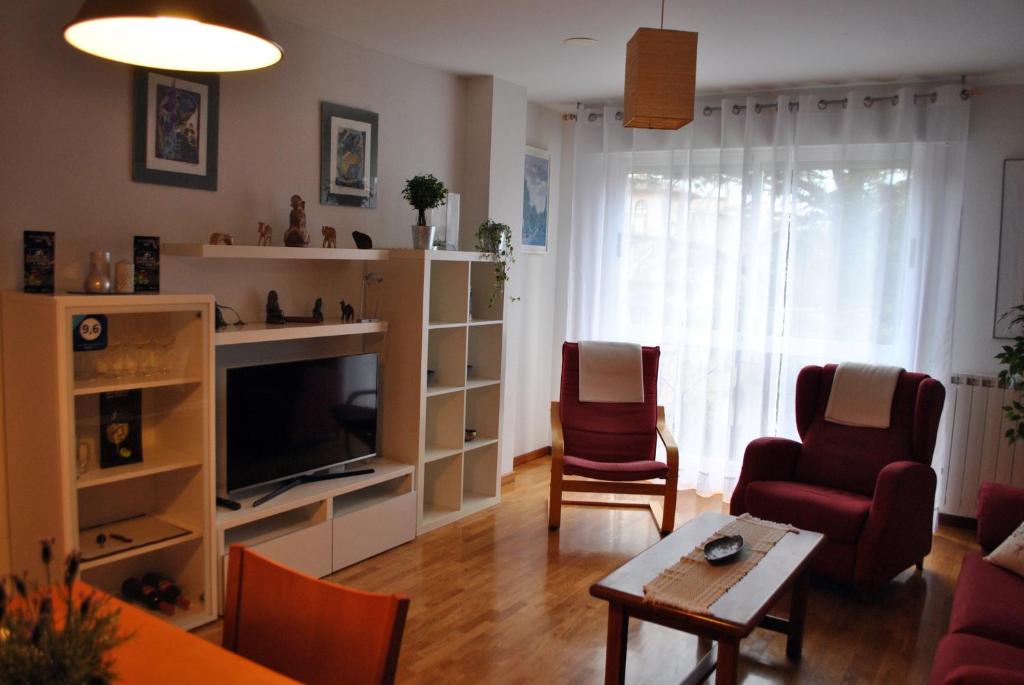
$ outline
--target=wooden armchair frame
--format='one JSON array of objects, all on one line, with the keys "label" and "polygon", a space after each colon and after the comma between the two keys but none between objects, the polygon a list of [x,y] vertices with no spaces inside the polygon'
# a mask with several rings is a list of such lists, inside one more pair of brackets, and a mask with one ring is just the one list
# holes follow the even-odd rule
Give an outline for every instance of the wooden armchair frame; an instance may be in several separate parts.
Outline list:
[{"label": "wooden armchair frame", "polygon": [[[606,481],[587,478],[567,478],[564,474],[564,438],[559,413],[559,402],[554,400],[551,404],[552,456],[549,505],[549,528],[556,531],[560,526],[562,505],[640,508],[649,509],[663,536],[670,534],[674,527],[678,479],[678,447],[667,426],[663,405],[658,405],[657,433],[665,448],[668,469],[664,484],[642,481]],[[641,502],[582,500],[562,500],[562,492],[612,493],[663,496],[663,507],[657,501]]]}]

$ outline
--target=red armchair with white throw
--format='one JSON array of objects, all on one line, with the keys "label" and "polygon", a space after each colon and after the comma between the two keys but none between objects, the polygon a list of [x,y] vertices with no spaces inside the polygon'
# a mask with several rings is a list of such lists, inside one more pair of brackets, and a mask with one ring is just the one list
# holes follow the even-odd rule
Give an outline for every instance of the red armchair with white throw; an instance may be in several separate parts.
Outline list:
[{"label": "red armchair with white throw", "polygon": [[[560,401],[551,403],[552,457],[549,509],[549,528],[559,529],[561,520],[562,492],[619,493],[664,496],[660,530],[663,536],[670,533],[674,525],[678,464],[678,449],[665,423],[664,410],[657,403],[657,385],[660,351],[659,347],[644,347],[631,351],[637,355],[630,373],[630,363],[605,362],[600,356],[581,360],[579,343],[563,343]],[[656,461],[656,441],[660,438],[666,447],[666,462]],[[649,506],[645,504],[600,502],[609,506]],[[664,478],[664,483],[637,482]]]},{"label": "red armchair with white throw", "polygon": [[803,443],[781,438],[758,438],[747,447],[740,477],[731,502],[731,514],[745,513],[823,533],[827,539],[812,565],[819,574],[853,585],[864,592],[876,589],[909,566],[922,564],[931,547],[936,474],[930,466],[945,395],[943,385],[925,374],[901,371],[890,374],[891,409],[885,427],[866,427],[855,421],[840,423],[832,416],[838,405],[855,405],[859,402],[829,402],[838,366],[805,366],[798,375],[796,389],[796,423]]}]

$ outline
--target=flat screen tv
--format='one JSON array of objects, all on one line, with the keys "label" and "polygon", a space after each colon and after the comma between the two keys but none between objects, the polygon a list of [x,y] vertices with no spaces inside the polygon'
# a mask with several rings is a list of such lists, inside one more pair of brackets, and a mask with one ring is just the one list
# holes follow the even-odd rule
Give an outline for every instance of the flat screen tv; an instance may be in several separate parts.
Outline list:
[{"label": "flat screen tv", "polygon": [[226,383],[226,491],[231,492],[288,479],[374,456],[377,448],[378,422],[378,354],[361,354],[227,369]]}]

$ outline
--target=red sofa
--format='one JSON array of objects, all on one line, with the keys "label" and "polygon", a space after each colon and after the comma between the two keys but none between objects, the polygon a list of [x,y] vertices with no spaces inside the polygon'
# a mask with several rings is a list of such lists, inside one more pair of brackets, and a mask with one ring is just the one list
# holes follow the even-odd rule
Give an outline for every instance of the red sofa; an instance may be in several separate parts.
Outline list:
[{"label": "red sofa", "polygon": [[920,564],[931,549],[933,506],[937,478],[930,465],[945,395],[942,384],[922,373],[902,372],[893,397],[890,427],[885,429],[851,427],[825,421],[824,416],[837,365],[804,367],[798,375],[796,387],[796,423],[802,442],[772,437],[755,439],[746,449],[740,477],[732,496],[730,510],[733,515],[745,513],[822,533],[827,537],[811,566],[817,573],[865,591],[874,590],[911,565]]},{"label": "red sofa", "polygon": [[940,642],[935,655],[930,681],[931,685],[1024,685],[1024,578],[983,560],[983,556],[994,549],[1024,521],[1024,490],[994,483],[983,483],[979,494],[977,537],[983,551],[969,553],[964,558],[954,595],[948,633]]}]

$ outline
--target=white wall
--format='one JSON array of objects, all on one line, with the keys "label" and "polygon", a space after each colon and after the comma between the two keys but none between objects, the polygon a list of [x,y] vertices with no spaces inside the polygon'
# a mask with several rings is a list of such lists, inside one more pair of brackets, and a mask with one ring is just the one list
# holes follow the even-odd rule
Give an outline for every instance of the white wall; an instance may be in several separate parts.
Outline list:
[{"label": "white wall", "polygon": [[[0,286],[14,288],[20,283],[20,231],[27,228],[56,230],[61,287],[80,286],[82,264],[89,250],[104,247],[128,254],[133,233],[159,234],[165,241],[201,241],[213,230],[230,231],[243,243],[255,243],[257,221],[270,222],[278,242],[287,226],[288,198],[295,192],[306,198],[308,226],[317,237],[322,223],[337,227],[340,246],[352,246],[350,233],[355,228],[371,234],[376,245],[410,247],[414,211],[399,197],[404,180],[417,173],[431,172],[459,191],[461,163],[462,86],[459,78],[269,17],[272,32],[285,49],[284,62],[266,71],[222,75],[220,98],[219,189],[213,192],[131,182],[131,68],[85,55],[67,46],[60,33],[81,0],[48,0],[39,2],[4,2],[1,9],[4,40],[0,42],[4,104],[0,111],[5,136],[0,203]],[[379,206],[375,210],[319,205],[319,107],[322,100],[379,112]]]},{"label": "white wall", "polygon": [[1024,85],[985,87],[983,93],[972,100],[965,175],[966,179],[964,196],[953,344],[953,372],[993,374],[1000,368],[994,357],[1003,342],[992,338],[999,245],[1003,162],[1007,158],[1024,158]]},{"label": "white wall", "polygon": [[[414,211],[399,197],[404,180],[418,173],[433,172],[456,192],[461,191],[465,102],[462,81],[454,75],[409,62],[269,17],[270,28],[287,53],[282,64],[265,71],[221,76],[220,99],[219,188],[213,192],[131,182],[131,68],[88,56],[65,45],[60,32],[82,0],[5,0],[0,3],[0,94],[0,130],[5,131],[0,173],[0,289],[16,289],[21,285],[21,232],[27,228],[57,232],[58,288],[80,288],[89,250],[112,249],[116,258],[128,258],[133,234],[160,235],[165,242],[204,242],[212,230],[229,231],[242,243],[255,243],[258,220],[272,224],[277,245],[287,225],[288,199],[295,192],[306,198],[308,226],[316,238],[323,223],[338,228],[339,246],[350,246],[353,228],[369,233],[378,247],[410,247]],[[286,264],[266,263],[257,271],[244,264],[219,262],[216,275],[205,274],[207,265],[165,259],[163,275],[164,290],[212,292],[241,308],[247,317],[259,317],[267,288],[282,288],[282,305],[297,313],[311,306],[313,296],[324,295],[328,313],[337,308],[337,297],[357,298],[355,268],[316,264],[298,274]],[[319,205],[319,107],[322,100],[379,112],[379,206],[373,210]],[[0,572],[5,571],[7,546],[6,488],[0,486]],[[5,471],[0,449],[0,475]]]},{"label": "white wall", "polygon": [[[549,409],[552,366],[552,341],[565,326],[556,326],[556,280],[559,244],[558,239],[560,216],[560,180],[562,164],[562,124],[560,113],[530,102],[526,112],[526,145],[549,151],[551,160],[548,217],[548,253],[526,253],[519,251],[514,275],[514,292],[521,300],[505,307],[517,314],[517,325],[511,329],[508,342],[510,355],[514,355],[515,365],[509,367],[506,378],[514,378],[516,391],[510,399],[515,418],[512,436],[514,454],[518,456],[550,445]],[[519,201],[521,207],[523,190],[520,182]]]}]

